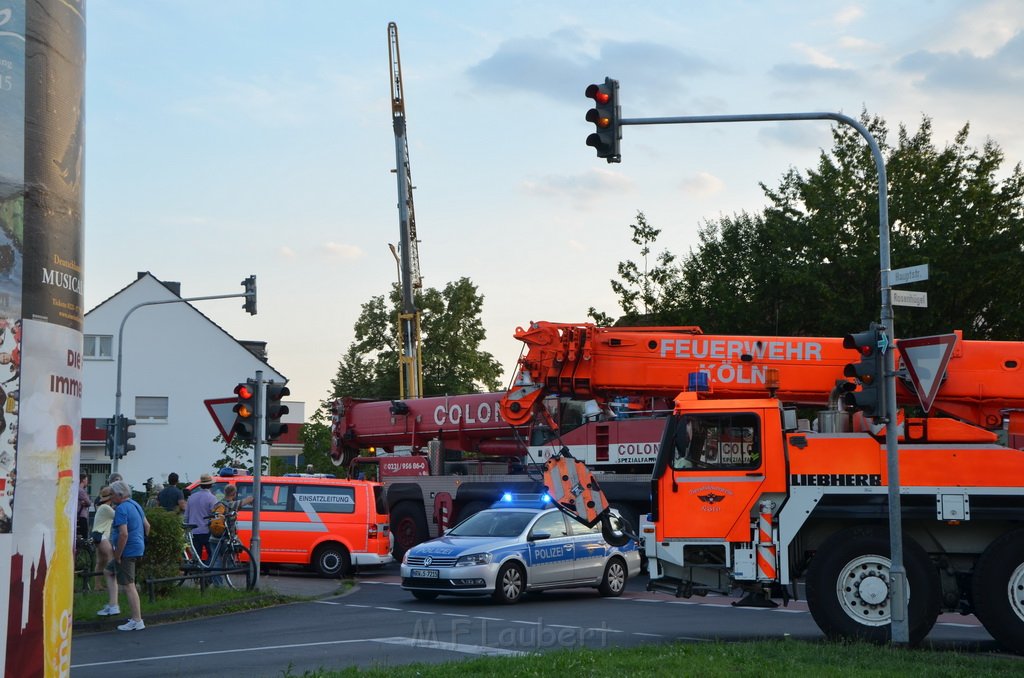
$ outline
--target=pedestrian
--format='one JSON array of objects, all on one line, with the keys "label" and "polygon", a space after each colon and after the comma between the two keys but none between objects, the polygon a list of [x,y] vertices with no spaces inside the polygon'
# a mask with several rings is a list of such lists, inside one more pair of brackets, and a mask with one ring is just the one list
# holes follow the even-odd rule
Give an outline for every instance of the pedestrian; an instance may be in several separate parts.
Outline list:
[{"label": "pedestrian", "polygon": [[210,490],[214,482],[210,474],[205,473],[200,476],[199,488],[193,491],[188,498],[185,509],[184,522],[193,526],[192,531],[192,537],[196,552],[196,556],[208,562],[211,554],[209,542],[210,536],[208,522],[209,517],[213,512],[213,507],[217,503],[217,499]]},{"label": "pedestrian", "polygon": [[168,474],[166,486],[160,492],[157,499],[160,506],[170,512],[183,513],[186,506],[186,501],[182,491],[178,486],[179,478],[178,473],[172,472]]},{"label": "pedestrian", "polygon": [[84,539],[89,531],[89,512],[93,505],[92,499],[89,495],[87,487],[89,482],[89,475],[81,472],[78,497],[78,518],[76,527],[78,536]]},{"label": "pedestrian", "polygon": [[[224,548],[218,549],[216,545],[218,541],[233,533],[237,519],[237,512],[244,506],[251,505],[253,501],[253,495],[238,499],[236,485],[229,484],[224,487],[224,491],[222,499],[216,503],[213,509],[214,518],[210,522],[211,544],[211,550],[219,552],[220,556],[213,566],[217,568],[223,568]],[[211,579],[211,584],[215,586],[223,586],[223,578],[218,576]]]},{"label": "pedestrian", "polygon": [[97,549],[97,566],[96,573],[102,574],[106,566],[113,558],[113,545],[111,539],[111,530],[115,512],[112,503],[113,494],[109,486],[104,486],[101,490],[97,502],[97,507],[93,523],[92,537]]},{"label": "pedestrian", "polygon": [[104,570],[108,591],[108,604],[96,614],[100,616],[109,616],[121,614],[118,603],[118,590],[123,591],[129,603],[131,617],[127,622],[117,627],[121,631],[143,630],[145,626],[141,616],[141,604],[139,594],[135,584],[136,563],[145,553],[145,537],[149,535],[150,525],[141,506],[131,498],[131,488],[123,481],[116,481],[110,486],[113,494],[112,501],[116,505],[114,518],[112,524],[112,535],[116,535],[113,552],[113,559]]}]

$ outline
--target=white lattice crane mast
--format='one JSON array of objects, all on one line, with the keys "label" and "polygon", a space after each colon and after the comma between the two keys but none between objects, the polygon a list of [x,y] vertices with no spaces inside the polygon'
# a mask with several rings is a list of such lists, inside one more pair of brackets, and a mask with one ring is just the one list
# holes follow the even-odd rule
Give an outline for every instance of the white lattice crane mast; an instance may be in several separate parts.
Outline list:
[{"label": "white lattice crane mast", "polygon": [[419,320],[419,312],[415,304],[414,291],[422,288],[419,260],[408,144],[397,25],[391,21],[388,25],[388,35],[392,115],[395,138],[400,234],[399,252],[400,256],[400,282],[402,294],[402,305],[398,320],[399,337],[402,345],[402,352],[399,358],[400,398],[422,398],[422,367]]}]

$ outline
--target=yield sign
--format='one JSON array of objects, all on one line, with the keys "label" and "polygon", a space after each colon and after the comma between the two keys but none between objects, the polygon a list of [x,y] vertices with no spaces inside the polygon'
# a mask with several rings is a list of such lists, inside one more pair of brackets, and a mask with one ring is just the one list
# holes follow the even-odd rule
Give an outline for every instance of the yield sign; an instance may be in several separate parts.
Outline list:
[{"label": "yield sign", "polygon": [[929,411],[940,387],[956,342],[956,334],[949,334],[902,340],[898,340],[896,344],[902,355],[907,367],[915,390],[925,413]]},{"label": "yield sign", "polygon": [[226,443],[230,444],[234,434],[233,429],[237,416],[233,409],[234,404],[238,402],[236,398],[222,398],[220,399],[210,399],[204,400],[204,403]]}]

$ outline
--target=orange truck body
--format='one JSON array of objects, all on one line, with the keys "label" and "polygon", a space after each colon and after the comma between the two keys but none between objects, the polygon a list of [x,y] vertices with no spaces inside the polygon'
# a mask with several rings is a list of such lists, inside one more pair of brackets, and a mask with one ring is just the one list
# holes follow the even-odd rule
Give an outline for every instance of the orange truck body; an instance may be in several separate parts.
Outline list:
[{"label": "orange truck body", "polygon": [[[888,534],[888,463],[884,428],[850,408],[839,394],[853,387],[843,370],[859,357],[838,338],[707,336],[697,328],[616,328],[537,322],[515,334],[527,344],[517,378],[501,407],[511,422],[526,421],[553,392],[604,399],[625,394],[673,397],[675,406],[665,426],[652,476],[651,512],[641,523],[652,589],[680,596],[747,591],[747,603],[769,605],[772,598],[806,597],[815,621],[829,637],[886,640],[890,635],[894,601]],[[925,637],[942,611],[974,613],[996,639],[1010,650],[1024,653],[1024,521],[1024,453],[1005,444],[1020,435],[1024,396],[1024,342],[964,341],[959,334],[928,417],[914,417],[901,408],[896,426],[904,554],[909,601],[908,626],[912,643]],[[897,401],[903,409],[919,401],[902,365],[897,363]]]}]

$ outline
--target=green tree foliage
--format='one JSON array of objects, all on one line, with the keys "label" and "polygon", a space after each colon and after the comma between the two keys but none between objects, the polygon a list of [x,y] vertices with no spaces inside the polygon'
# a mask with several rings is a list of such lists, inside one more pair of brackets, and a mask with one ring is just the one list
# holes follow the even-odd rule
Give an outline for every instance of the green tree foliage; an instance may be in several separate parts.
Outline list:
[{"label": "green tree foliage", "polygon": [[[713,333],[839,336],[879,318],[880,296],[877,172],[869,149],[858,133],[845,125],[833,129],[833,149],[821,153],[816,167],[805,172],[789,169],[775,189],[761,184],[769,203],[761,214],[742,213],[704,224],[696,243],[674,274],[665,274],[666,288],[649,314],[656,318],[675,318],[672,324],[696,324]],[[1020,339],[1024,334],[1024,173],[1019,163],[1008,171],[1003,168],[1004,156],[996,142],[987,139],[980,148],[969,146],[967,124],[941,149],[933,141],[931,120],[925,116],[914,134],[901,125],[894,145],[889,143],[885,122],[864,113],[860,118],[878,142],[887,166],[892,268],[929,263],[929,281],[907,288],[929,292],[928,309],[898,309],[895,321],[897,336],[920,336],[962,329],[970,339]],[[627,321],[635,311],[636,295],[618,294]]]},{"label": "green tree foliage", "polygon": [[[468,277],[446,284],[443,290],[428,288],[417,295],[416,304],[420,311],[423,383],[423,395],[428,396],[467,393],[499,389],[501,365],[491,354],[478,348],[487,335],[479,318],[484,300]],[[395,285],[386,303],[384,296],[373,297],[362,306],[362,311],[354,326],[355,339],[344,354],[332,384],[332,397],[349,396],[383,399],[397,398],[399,394],[398,359],[401,349],[398,339],[397,317],[400,306],[400,289]]]},{"label": "green tree foliage", "polygon": [[[223,445],[221,456],[212,463],[214,469],[230,468],[243,469],[251,475],[254,469],[253,460],[253,444],[240,440],[237,436],[233,436],[231,443],[227,443],[219,433],[212,441]],[[267,473],[270,465],[269,457],[264,455],[261,460],[261,473]]]}]

